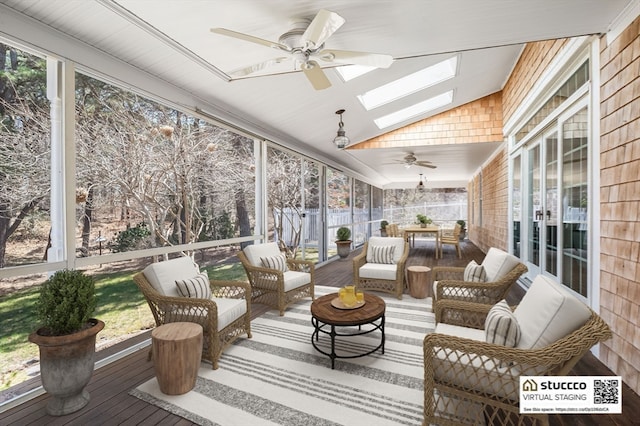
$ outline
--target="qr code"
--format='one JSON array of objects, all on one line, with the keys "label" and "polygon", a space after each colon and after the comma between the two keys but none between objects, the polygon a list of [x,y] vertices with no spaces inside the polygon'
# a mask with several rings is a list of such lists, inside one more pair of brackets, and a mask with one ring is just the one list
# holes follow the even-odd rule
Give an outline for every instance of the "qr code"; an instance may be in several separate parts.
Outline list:
[{"label": "qr code", "polygon": [[594,380],[594,404],[617,404],[619,400],[619,395],[618,391],[619,387],[619,383],[618,380],[612,379],[605,380]]}]

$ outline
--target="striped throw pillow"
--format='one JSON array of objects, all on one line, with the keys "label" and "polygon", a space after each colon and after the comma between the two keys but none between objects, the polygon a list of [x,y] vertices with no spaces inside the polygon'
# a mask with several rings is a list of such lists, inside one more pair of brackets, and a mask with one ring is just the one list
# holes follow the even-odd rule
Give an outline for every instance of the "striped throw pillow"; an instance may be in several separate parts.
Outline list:
[{"label": "striped throw pillow", "polygon": [[476,263],[473,259],[465,268],[463,278],[464,281],[469,282],[485,282],[487,277],[486,272],[483,266]]},{"label": "striped throw pillow", "polygon": [[393,258],[395,250],[395,246],[372,246],[372,254],[371,263],[386,264],[391,264],[395,263]]},{"label": "striped throw pillow", "polygon": [[273,256],[265,257],[261,257],[262,264],[265,268],[274,269],[284,272],[288,270],[286,259],[286,256],[283,254]]},{"label": "striped throw pillow", "polygon": [[203,272],[190,279],[180,280],[176,280],[176,283],[179,293],[184,297],[207,299],[211,299],[212,294],[207,273]]},{"label": "striped throw pillow", "polygon": [[517,321],[506,301],[503,299],[492,307],[488,313],[485,322],[485,334],[486,342],[497,344],[509,347],[516,347],[521,337],[521,331]]}]

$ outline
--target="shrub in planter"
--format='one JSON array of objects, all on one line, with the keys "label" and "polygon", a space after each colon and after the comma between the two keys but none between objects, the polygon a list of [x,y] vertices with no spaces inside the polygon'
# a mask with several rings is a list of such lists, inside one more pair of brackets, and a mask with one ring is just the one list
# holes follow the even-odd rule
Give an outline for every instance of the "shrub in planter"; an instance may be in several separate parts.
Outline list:
[{"label": "shrub in planter", "polygon": [[351,230],[347,227],[340,227],[336,232],[337,241],[336,242],[338,254],[341,259],[347,258],[350,252],[351,242],[350,238],[351,236]]},{"label": "shrub in planter", "polygon": [[36,309],[37,316],[41,326],[34,332],[29,335],[29,340],[39,346],[40,354],[40,371],[43,388],[52,396],[47,405],[47,412],[51,415],[57,416],[69,414],[82,409],[89,401],[89,395],[85,388],[92,376],[94,365],[95,342],[97,333],[104,328],[104,322],[91,318],[96,307],[95,285],[92,278],[77,270],[61,270],[51,276],[42,286]]}]

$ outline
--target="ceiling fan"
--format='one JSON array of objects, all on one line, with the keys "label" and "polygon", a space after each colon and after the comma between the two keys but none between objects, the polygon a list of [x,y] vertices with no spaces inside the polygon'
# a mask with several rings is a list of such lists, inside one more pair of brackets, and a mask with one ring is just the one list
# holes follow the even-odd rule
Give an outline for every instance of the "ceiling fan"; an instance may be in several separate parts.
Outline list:
[{"label": "ceiling fan", "polygon": [[223,28],[211,28],[211,32],[239,39],[272,48],[287,55],[229,72],[231,76],[242,77],[265,69],[273,65],[292,60],[295,70],[301,70],[316,90],[327,89],[331,84],[321,67],[320,63],[372,66],[378,68],[388,68],[393,62],[393,57],[389,55],[352,51],[329,49],[324,48],[325,41],[345,23],[345,19],[336,13],[322,9],[316,15],[311,22],[307,19],[296,21],[290,30],[282,34],[276,42],[271,41]]},{"label": "ceiling fan", "polygon": [[413,153],[409,153],[401,160],[392,160],[396,163],[404,164],[405,168],[409,168],[414,165],[422,167],[432,168],[433,169],[437,168],[437,166],[432,164],[431,162],[426,160],[422,161],[418,161]]}]

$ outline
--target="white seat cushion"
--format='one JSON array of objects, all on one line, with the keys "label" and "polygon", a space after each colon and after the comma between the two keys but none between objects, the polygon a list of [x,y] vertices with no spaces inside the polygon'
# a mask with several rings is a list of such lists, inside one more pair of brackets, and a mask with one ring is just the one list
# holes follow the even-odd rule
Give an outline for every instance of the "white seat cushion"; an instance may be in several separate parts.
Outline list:
[{"label": "white seat cushion", "polygon": [[514,268],[520,263],[520,260],[516,257],[499,249],[492,247],[487,253],[481,265],[483,266],[486,274],[486,282],[492,282],[500,279]]},{"label": "white seat cushion", "polygon": [[397,266],[396,264],[386,264],[366,263],[359,268],[359,278],[377,279],[393,281],[396,280]]},{"label": "white seat cushion", "polygon": [[190,257],[185,256],[178,258],[169,260],[148,265],[143,271],[143,274],[155,290],[162,295],[169,296],[180,297],[176,284],[176,280],[180,280],[192,278],[199,274],[199,268]]},{"label": "white seat cushion", "polygon": [[447,324],[445,323],[438,323],[436,327],[434,332],[437,333],[466,338],[478,341],[485,342],[485,334],[484,330]]},{"label": "white seat cushion", "polygon": [[269,243],[259,244],[255,244],[247,246],[243,249],[243,251],[247,258],[250,264],[257,267],[263,267],[261,258],[265,258],[270,257],[277,256],[281,254],[281,252],[276,242],[271,242]]},{"label": "white seat cushion", "polygon": [[372,262],[373,258],[374,258],[373,247],[381,247],[394,246],[395,248],[393,254],[393,264],[398,263],[402,257],[404,253],[405,245],[405,239],[398,237],[376,237],[374,236],[369,239],[367,247],[367,251],[366,258],[368,263]]},{"label": "white seat cushion", "polygon": [[310,283],[311,279],[311,273],[303,272],[289,270],[284,273],[284,291],[286,292],[299,287]]},{"label": "white seat cushion", "polygon": [[246,313],[247,306],[245,299],[223,298],[219,298],[215,297],[211,299],[216,303],[218,311],[218,330],[221,330],[232,322]]},{"label": "white seat cushion", "polygon": [[532,349],[544,347],[573,332],[585,323],[591,316],[590,309],[560,284],[545,276],[538,275],[516,308],[514,314],[520,327],[521,333],[520,341],[517,346],[519,348]]}]

